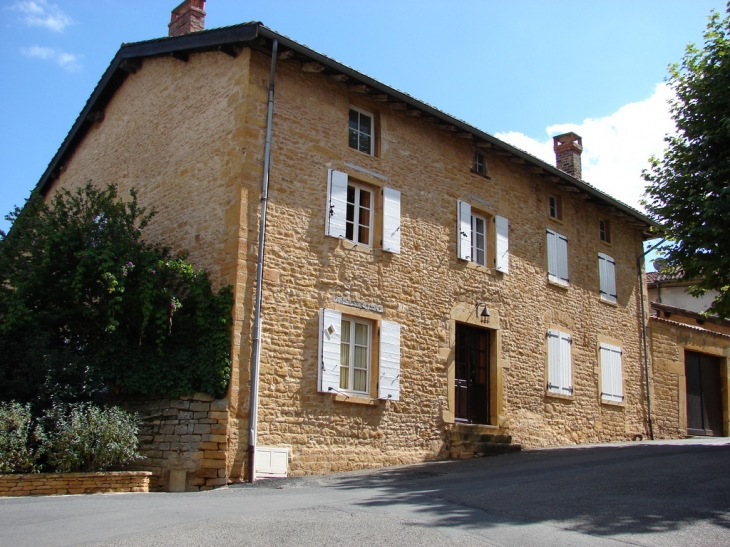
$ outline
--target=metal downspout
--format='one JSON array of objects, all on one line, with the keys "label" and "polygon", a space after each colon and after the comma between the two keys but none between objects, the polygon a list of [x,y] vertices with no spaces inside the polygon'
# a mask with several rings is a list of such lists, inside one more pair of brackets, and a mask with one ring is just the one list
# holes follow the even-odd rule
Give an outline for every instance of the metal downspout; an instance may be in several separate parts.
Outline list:
[{"label": "metal downspout", "polygon": [[268,199],[268,194],[274,99],[274,83],[278,45],[278,39],[273,39],[268,98],[268,107],[266,137],[264,157],[264,174],[262,187],[261,208],[259,231],[254,318],[253,345],[251,363],[251,381],[249,431],[249,482],[253,483],[255,479],[255,458],[257,434],[258,399],[261,339],[261,317],[262,285],[266,228],[266,218]]},{"label": "metal downspout", "polygon": [[667,240],[664,237],[660,242],[645,251],[637,257],[637,265],[639,281],[641,308],[642,331],[644,360],[644,369],[646,386],[647,406],[647,413],[650,440],[654,440],[653,422],[652,414],[649,370],[648,353],[647,330],[647,320],[645,308],[643,272],[644,269],[642,263],[645,256]]}]

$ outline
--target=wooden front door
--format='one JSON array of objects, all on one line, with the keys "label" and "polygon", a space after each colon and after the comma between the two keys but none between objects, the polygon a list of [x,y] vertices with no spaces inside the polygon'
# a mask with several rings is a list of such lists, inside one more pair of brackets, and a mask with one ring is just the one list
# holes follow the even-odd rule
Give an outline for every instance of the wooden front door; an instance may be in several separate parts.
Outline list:
[{"label": "wooden front door", "polygon": [[689,351],[685,351],[686,402],[687,410],[687,430],[689,435],[700,435],[723,436],[721,387],[720,364],[720,359],[713,356]]},{"label": "wooden front door", "polygon": [[456,408],[455,417],[458,421],[481,424],[489,424],[490,407],[489,394],[490,390],[489,365],[490,343],[490,331],[485,329],[457,324],[455,354],[456,363],[455,376],[455,404]]}]

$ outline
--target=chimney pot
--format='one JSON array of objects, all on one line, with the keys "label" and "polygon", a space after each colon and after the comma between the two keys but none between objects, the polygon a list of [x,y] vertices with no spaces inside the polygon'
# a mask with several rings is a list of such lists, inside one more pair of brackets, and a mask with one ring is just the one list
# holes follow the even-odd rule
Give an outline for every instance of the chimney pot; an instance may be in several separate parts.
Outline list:
[{"label": "chimney pot", "polygon": [[191,32],[202,31],[204,28],[204,24],[206,12],[204,10],[206,0],[185,0],[171,12],[171,21],[168,26],[169,30],[169,36],[175,36],[187,34]]},{"label": "chimney pot", "polygon": [[570,132],[553,137],[554,145],[554,149],[556,156],[556,167],[577,179],[582,180],[582,172],[581,155],[583,150],[581,137],[573,132]]}]

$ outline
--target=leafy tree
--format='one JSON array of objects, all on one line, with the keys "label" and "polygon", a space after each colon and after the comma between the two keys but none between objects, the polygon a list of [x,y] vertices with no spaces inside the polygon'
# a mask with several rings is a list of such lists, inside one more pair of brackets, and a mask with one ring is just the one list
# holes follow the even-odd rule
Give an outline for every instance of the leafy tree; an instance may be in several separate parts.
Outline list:
[{"label": "leafy tree", "polygon": [[139,207],[134,190],[127,204],[118,198],[116,186],[99,189],[89,184],[75,192],[59,191],[47,202],[34,193],[23,209],[17,209],[7,217],[13,224],[8,234],[0,232],[0,400],[32,402],[36,413],[55,405],[90,401],[102,404],[117,395],[148,396],[177,395],[201,391],[218,396],[224,395],[230,372],[230,312],[233,298],[228,287],[213,295],[207,273],[195,270],[180,256],[174,257],[167,248],[145,242],[141,234],[155,212]]},{"label": "leafy tree", "polygon": [[713,289],[720,292],[708,312],[730,318],[730,250],[725,239],[730,223],[730,2],[724,17],[716,12],[712,12],[704,38],[704,49],[689,44],[681,63],[670,66],[668,81],[677,95],[670,104],[677,131],[676,135],[666,137],[667,148],[662,158],[651,158],[651,168],[643,173],[648,184],[644,203],[651,216],[665,226],[669,243],[664,248],[665,270],[690,279],[700,280],[689,291],[697,297]]}]

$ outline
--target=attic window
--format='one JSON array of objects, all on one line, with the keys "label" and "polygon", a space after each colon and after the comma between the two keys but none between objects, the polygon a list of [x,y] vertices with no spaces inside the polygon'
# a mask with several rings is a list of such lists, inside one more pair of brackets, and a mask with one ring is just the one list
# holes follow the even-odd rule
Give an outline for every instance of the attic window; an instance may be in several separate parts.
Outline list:
[{"label": "attic window", "polygon": [[549,198],[549,216],[554,219],[558,220],[562,220],[562,202],[561,197],[550,193]]},{"label": "attic window", "polygon": [[485,158],[483,153],[476,151],[475,150],[473,160],[473,172],[487,177],[487,167]]},{"label": "attic window", "polygon": [[349,147],[370,155],[374,155],[374,118],[372,114],[351,106],[349,112],[348,136],[349,142]]},{"label": "attic window", "polygon": [[611,243],[611,239],[610,222],[604,219],[599,219],[599,234],[600,240],[606,243]]}]

